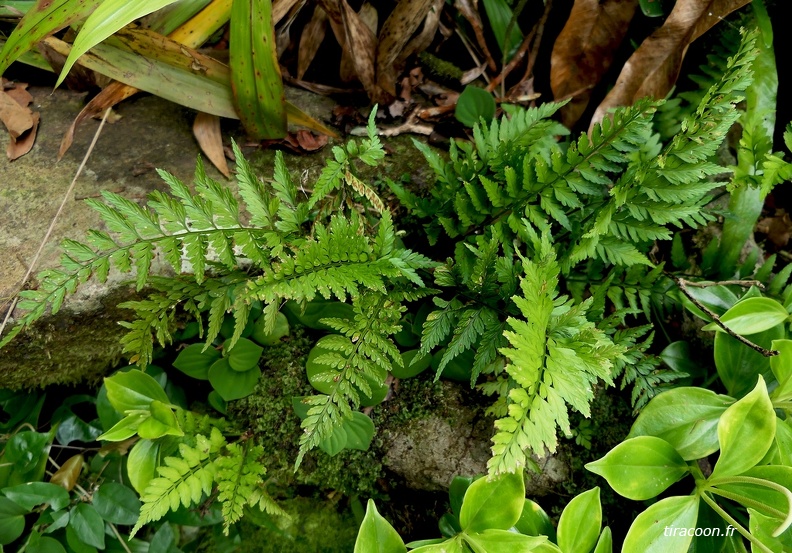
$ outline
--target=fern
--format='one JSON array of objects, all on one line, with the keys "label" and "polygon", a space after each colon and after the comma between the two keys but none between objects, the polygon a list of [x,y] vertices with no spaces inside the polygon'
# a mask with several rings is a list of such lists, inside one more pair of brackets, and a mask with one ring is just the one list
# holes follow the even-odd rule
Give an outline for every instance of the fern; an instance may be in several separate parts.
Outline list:
[{"label": "fern", "polygon": [[491,473],[514,472],[527,465],[527,453],[554,452],[557,444],[556,427],[569,437],[571,433],[568,412],[569,406],[588,417],[593,385],[599,378],[612,385],[613,360],[624,354],[624,348],[613,343],[606,334],[585,318],[591,300],[578,304],[564,296],[559,296],[557,288],[560,271],[553,249],[546,234],[537,246],[534,259],[523,260],[524,276],[519,283],[523,294],[514,298],[523,318],[511,317],[507,320],[511,330],[504,333],[511,346],[500,350],[510,360],[505,370],[517,385],[508,392],[508,416],[497,420],[492,450],[493,456],[487,464]]},{"label": "fern", "polygon": [[243,515],[244,507],[253,504],[257,504],[258,500],[252,501],[254,491],[258,490],[261,479],[265,472],[265,468],[258,460],[263,454],[263,447],[259,445],[253,445],[247,440],[241,445],[237,443],[229,444],[226,448],[226,455],[217,459],[215,463],[218,494],[217,499],[222,505],[222,514],[224,521],[224,534],[228,535],[230,525],[238,521]]}]

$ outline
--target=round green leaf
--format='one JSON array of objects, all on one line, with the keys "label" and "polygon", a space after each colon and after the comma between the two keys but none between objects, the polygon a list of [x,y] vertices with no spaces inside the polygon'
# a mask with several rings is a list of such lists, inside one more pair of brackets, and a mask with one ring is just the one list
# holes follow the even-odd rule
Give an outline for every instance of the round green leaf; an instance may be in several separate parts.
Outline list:
[{"label": "round green leaf", "polygon": [[16,540],[22,533],[25,527],[24,515],[28,512],[28,510],[9,499],[0,496],[0,545],[6,545]]},{"label": "round green leaf", "polygon": [[600,532],[602,517],[599,486],[578,495],[570,501],[564,509],[559,520],[557,536],[559,548],[565,552],[587,552],[592,550],[596,544]]},{"label": "round green leaf", "polygon": [[467,85],[459,97],[455,112],[456,119],[468,127],[472,127],[480,122],[482,118],[487,122],[491,121],[495,117],[496,105],[495,100],[491,94],[482,88],[470,85]]},{"label": "round green leaf", "polygon": [[25,549],[25,553],[66,553],[65,548],[56,540],[50,537],[42,537],[36,540],[31,539],[30,541]]},{"label": "round green leaf", "polygon": [[419,374],[428,368],[431,364],[432,360],[432,356],[428,354],[421,355],[420,350],[416,349],[402,353],[403,364],[400,368],[394,364],[391,370],[391,374],[397,378],[404,379],[413,377]]},{"label": "round green leaf", "polygon": [[[751,391],[754,387],[760,374],[768,381],[773,378],[769,358],[747,346],[724,332],[715,334],[714,353],[714,360],[718,374],[728,393],[732,397],[739,398]],[[783,325],[778,325],[770,329],[750,336],[752,342],[765,348],[770,348],[773,341],[784,338],[785,332]]]},{"label": "round green leaf", "polygon": [[466,492],[460,512],[460,523],[464,532],[481,532],[488,529],[498,529],[509,530],[519,519],[524,505],[525,493],[523,474],[519,473],[506,473],[490,478],[484,477],[472,483]]},{"label": "round green leaf", "polygon": [[[228,353],[227,357],[228,365],[234,370],[240,372],[245,372],[258,367],[259,360],[263,351],[262,347],[245,338],[240,338]],[[229,341],[224,342],[224,351],[228,347]]]},{"label": "round green leaf", "polygon": [[531,536],[546,536],[556,542],[556,530],[548,514],[535,502],[526,498],[520,518],[514,526],[520,533]]},{"label": "round green leaf", "polygon": [[226,357],[215,362],[210,369],[209,374],[209,381],[223,400],[230,401],[243,398],[249,395],[253,392],[258,381],[261,376],[261,370],[257,367],[244,372],[239,372],[231,368]]},{"label": "round green leaf", "polygon": [[86,503],[80,503],[71,510],[69,525],[74,531],[82,542],[100,549],[104,549],[105,545],[104,536],[104,522],[93,506]]},{"label": "round green leaf", "polygon": [[58,485],[44,482],[30,482],[19,485],[5,488],[1,491],[8,499],[28,510],[32,510],[35,506],[48,503],[54,512],[65,507],[70,503],[69,494],[65,489]]},{"label": "round green leaf", "polygon": [[128,410],[146,410],[154,399],[165,403],[170,403],[166,393],[157,381],[149,375],[137,369],[133,369],[125,372],[118,372],[104,381],[110,403],[118,412],[123,413]]},{"label": "round green leaf", "polygon": [[[688,534],[685,530],[696,527],[698,512],[699,500],[696,495],[690,496],[678,496],[666,498],[652,505],[636,517],[631,526],[623,544],[622,551],[633,553],[687,553],[693,536]],[[666,527],[682,531],[666,536]]]},{"label": "round green leaf", "polygon": [[605,478],[615,491],[626,498],[638,501],[648,500],[658,495],[689,472],[684,460],[670,444],[663,439],[652,436],[640,436],[621,442],[601,459],[584,465],[588,470]]},{"label": "round green leaf", "polygon": [[772,444],[775,435],[777,419],[763,378],[761,376],[754,390],[728,408],[721,417],[718,426],[718,435],[720,446],[720,455],[709,480],[713,482],[719,477],[736,476],[755,466],[765,455]]},{"label": "round green leaf", "polygon": [[367,451],[369,448],[375,432],[374,424],[371,418],[360,412],[353,412],[351,418],[344,421],[342,426],[346,432],[347,436],[346,448]]},{"label": "round green leaf", "polygon": [[264,315],[255,321],[251,338],[263,346],[273,346],[279,344],[282,338],[289,335],[290,330],[288,320],[284,313],[279,312],[276,316],[274,329],[270,332],[266,332],[266,318]]},{"label": "round green leaf", "polygon": [[136,491],[141,494],[148,484],[156,475],[156,468],[159,464],[160,443],[146,439],[140,439],[130,450],[126,466],[129,480]]},{"label": "round green leaf", "polygon": [[330,456],[334,456],[344,449],[347,443],[347,433],[344,427],[334,427],[331,434],[319,443],[319,448]]},{"label": "round green leaf", "polygon": [[204,350],[204,344],[192,344],[181,351],[173,364],[174,367],[191,377],[202,380],[208,380],[208,370],[214,362],[221,357],[220,352],[211,347]]},{"label": "round green leaf", "polygon": [[[787,319],[789,315],[783,305],[773,299],[764,297],[752,297],[740,301],[721,316],[721,321],[733,331],[741,335],[750,335],[762,332],[782,323]],[[703,327],[703,330],[713,330],[724,332],[720,327],[713,322]]]},{"label": "round green leaf", "polygon": [[377,510],[373,500],[369,499],[365,516],[359,530],[354,549],[354,553],[406,553],[407,550],[400,536],[387,520],[380,515]]},{"label": "round green leaf", "polygon": [[688,388],[676,388],[662,393],[653,398],[643,410],[633,425],[628,438],[646,435],[659,437],[669,443],[684,460],[696,460],[711,454],[718,450],[717,424],[721,416],[735,400],[702,388],[690,387]]},{"label": "round green leaf", "polygon": [[106,521],[114,524],[131,525],[135,524],[139,517],[141,504],[137,496],[133,490],[123,485],[113,482],[109,482],[100,486],[93,496],[93,505],[99,515]]},{"label": "round green leaf", "polygon": [[137,433],[141,438],[153,440],[166,435],[183,436],[184,432],[181,429],[174,413],[169,406],[161,402],[154,400],[150,406],[150,416],[143,421],[138,428]]}]

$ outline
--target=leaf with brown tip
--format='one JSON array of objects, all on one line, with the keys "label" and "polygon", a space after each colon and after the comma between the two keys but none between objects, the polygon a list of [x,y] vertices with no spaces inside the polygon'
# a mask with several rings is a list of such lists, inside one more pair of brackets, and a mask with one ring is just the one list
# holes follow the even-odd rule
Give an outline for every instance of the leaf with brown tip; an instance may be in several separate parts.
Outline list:
[{"label": "leaf with brown tip", "polygon": [[193,126],[193,133],[202,151],[212,163],[226,178],[230,178],[231,174],[227,164],[224,152],[220,124],[220,120],[218,116],[199,112],[196,116]]},{"label": "leaf with brown tip", "polygon": [[621,43],[638,6],[638,0],[575,0],[567,22],[555,42],[551,57],[550,83],[556,101],[572,98],[561,110],[562,121],[565,126],[572,127],[582,115],[590,99],[590,91],[600,80],[611,65],[614,53]]},{"label": "leaf with brown tip", "polygon": [[617,107],[631,105],[639,99],[647,96],[657,99],[664,98],[675,84],[687,49],[691,42],[700,36],[729,13],[747,4],[751,0],[678,0],[662,27],[649,36],[633,54],[625,64],[614,87],[597,108],[591,122],[590,129],[602,120],[609,111]]}]

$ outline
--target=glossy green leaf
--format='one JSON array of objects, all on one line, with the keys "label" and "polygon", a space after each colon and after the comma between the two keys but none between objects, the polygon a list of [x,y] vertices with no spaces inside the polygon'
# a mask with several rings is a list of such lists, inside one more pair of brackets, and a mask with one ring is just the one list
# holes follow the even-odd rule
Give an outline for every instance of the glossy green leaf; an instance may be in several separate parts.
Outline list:
[{"label": "glossy green leaf", "polygon": [[56,86],[60,85],[63,80],[79,57],[123,27],[141,17],[154,12],[163,7],[174,2],[176,0],[157,0],[135,1],[131,2],[127,0],[103,0],[84,23],[74,42],[57,82]]},{"label": "glossy green leaf", "polygon": [[689,342],[684,341],[677,341],[668,345],[659,355],[660,359],[672,370],[690,375],[696,375],[700,370],[700,366],[694,360],[691,354]]},{"label": "glossy green leaf", "polygon": [[36,468],[40,463],[42,459],[46,457],[49,450],[48,447],[52,438],[47,434],[29,431],[21,431],[13,435],[8,440],[3,451],[5,456],[4,462],[13,463],[15,470],[21,473],[26,473]]},{"label": "glossy green leaf", "polygon": [[268,139],[281,138],[286,135],[286,118],[284,90],[281,77],[272,19],[272,4],[270,0],[234,0],[231,12],[229,51],[231,72],[231,82],[235,105],[239,116],[248,135],[255,139]]},{"label": "glossy green leaf", "polygon": [[257,367],[244,372],[239,372],[231,368],[226,357],[215,362],[210,369],[209,374],[209,381],[221,397],[226,401],[230,401],[243,398],[253,393],[256,385],[261,376],[261,370]]},{"label": "glossy green leaf", "polygon": [[171,553],[177,544],[177,535],[171,524],[164,522],[154,535],[151,540],[148,553]]},{"label": "glossy green leaf", "polygon": [[207,395],[207,400],[210,406],[219,412],[223,414],[227,414],[227,402],[214,390]]},{"label": "glossy green leaf", "polygon": [[[788,529],[778,536],[773,536],[780,525],[780,520],[776,518],[767,516],[754,509],[749,508],[748,513],[750,518],[748,528],[753,537],[757,539],[772,551],[787,552],[792,550],[792,532]],[[753,546],[752,551],[762,551]]]},{"label": "glossy green leaf", "polygon": [[[774,516],[770,508],[780,512],[787,513],[789,506],[786,495],[774,489],[767,487],[738,481],[729,483],[717,484],[718,489],[737,494],[753,501],[752,506],[767,516]],[[759,465],[752,468],[739,475],[770,481],[788,489],[792,489],[792,467],[775,465],[763,466]]]},{"label": "glossy green leaf", "polygon": [[467,490],[460,512],[460,523],[464,532],[481,532],[488,529],[509,529],[519,520],[524,503],[525,493],[523,474],[519,473],[506,473],[493,477],[485,477],[473,482]]},{"label": "glossy green leaf", "polygon": [[289,335],[290,330],[288,320],[285,314],[280,312],[276,314],[274,330],[266,332],[266,317],[262,316],[255,321],[251,338],[263,346],[273,346],[279,344],[282,338]]},{"label": "glossy green leaf", "polygon": [[463,503],[465,494],[472,483],[473,483],[474,479],[470,477],[456,476],[452,480],[449,489],[449,500],[452,513],[458,517],[461,511],[461,507]]},{"label": "glossy green leaf", "polygon": [[779,355],[770,358],[770,367],[779,384],[777,388],[772,392],[771,397],[778,402],[792,398],[792,340],[784,339],[782,340],[774,340],[771,345],[772,349],[779,352]]},{"label": "glossy green leaf", "polygon": [[353,412],[351,418],[344,421],[343,426],[347,435],[347,442],[345,447],[348,449],[355,449],[363,451],[368,451],[375,432],[374,424],[371,418],[360,412]]},{"label": "glossy green leaf", "polygon": [[[714,360],[718,374],[726,389],[728,394],[737,398],[741,397],[753,389],[760,374],[769,382],[773,377],[770,365],[770,358],[766,357],[727,334],[722,332],[715,335],[714,352]],[[773,341],[784,338],[785,332],[782,324],[749,337],[752,342],[764,348],[770,348]]]},{"label": "glossy green leaf", "polygon": [[141,422],[137,430],[138,435],[142,438],[152,440],[168,435],[177,436],[183,436],[184,434],[179,425],[175,415],[169,406],[161,402],[154,400],[150,406],[150,416]]},{"label": "glossy green leaf", "polygon": [[101,423],[103,430],[107,431],[114,426],[124,418],[124,415],[115,410],[110,403],[107,397],[107,390],[104,384],[100,388],[96,400],[96,406],[97,414]]},{"label": "glossy green leaf", "polygon": [[483,2],[490,27],[491,28],[504,59],[507,61],[511,58],[514,50],[519,47],[523,39],[522,33],[516,21],[511,27],[508,41],[506,37],[510,22],[513,18],[513,12],[506,0],[484,0]]},{"label": "glossy green leaf", "polygon": [[[733,331],[741,335],[752,335],[769,329],[784,322],[789,315],[783,305],[773,299],[764,297],[752,297],[747,299],[740,301],[720,317],[721,321]],[[713,322],[703,327],[702,330],[713,330],[724,332],[720,327]]]},{"label": "glossy green leaf", "polygon": [[644,15],[648,17],[662,17],[665,13],[662,4],[661,0],[639,0],[639,4]]},{"label": "glossy green leaf", "polygon": [[557,535],[558,539],[558,545],[564,553],[588,553],[595,547],[600,532],[602,519],[599,486],[578,495],[570,501],[564,509],[559,520]]},{"label": "glossy green leaf", "polygon": [[616,446],[602,458],[585,466],[588,470],[605,478],[615,491],[626,498],[638,501],[643,501],[655,497],[688,473],[688,467],[684,460],[670,444],[661,438],[650,436],[640,436],[625,440]]},{"label": "glossy green leaf", "polygon": [[101,0],[39,0],[32,9],[29,9],[8,38],[0,54],[0,76],[4,73],[10,64],[17,60],[23,54],[32,49],[39,40],[87,17],[100,4]]},{"label": "glossy green leaf", "polygon": [[459,96],[455,110],[455,115],[456,119],[468,127],[472,127],[477,124],[483,119],[485,123],[491,122],[495,115],[496,108],[496,104],[492,94],[481,88],[471,85],[467,85],[464,90]]},{"label": "glossy green leaf", "polygon": [[717,427],[720,417],[734,401],[731,397],[716,394],[710,390],[694,387],[672,389],[654,397],[642,411],[631,428],[628,438],[647,435],[661,438],[667,442],[686,460],[693,460],[706,457],[719,449]]},{"label": "glossy green leaf", "polygon": [[330,456],[334,456],[336,455],[346,448],[348,438],[346,430],[343,425],[334,428],[330,435],[328,436],[319,443],[319,448]]},{"label": "glossy green leaf", "polygon": [[0,497],[0,546],[8,544],[16,540],[22,533],[25,527],[24,515],[27,514],[28,510],[16,503],[4,497]]},{"label": "glossy green leaf", "polygon": [[137,492],[141,494],[148,484],[156,475],[156,468],[159,464],[160,447],[160,443],[151,440],[141,439],[130,450],[126,466],[130,483]]},{"label": "glossy green leaf", "polygon": [[147,410],[152,401],[157,400],[164,403],[169,403],[166,393],[157,381],[149,375],[137,369],[133,369],[125,372],[118,372],[111,377],[105,378],[104,382],[107,389],[108,399],[113,407],[118,411],[122,413],[128,410]]},{"label": "glossy green leaf", "polygon": [[87,544],[82,541],[73,528],[67,527],[65,532],[66,536],[66,542],[70,553],[97,553],[97,548]]},{"label": "glossy green leaf", "polygon": [[65,507],[70,503],[69,494],[65,489],[58,485],[50,483],[40,482],[30,482],[16,486],[4,488],[2,492],[6,497],[15,503],[28,510],[31,510],[41,504],[49,504],[52,510],[56,511]]},{"label": "glossy green leaf", "polygon": [[728,408],[721,418],[718,425],[718,435],[720,446],[720,455],[709,480],[713,482],[722,477],[739,475],[757,464],[763,457],[772,444],[776,428],[776,416],[763,378],[760,377],[754,390]]},{"label": "glossy green leaf", "polygon": [[109,430],[97,438],[99,440],[111,441],[116,442],[125,440],[136,434],[141,424],[148,418],[148,414],[136,413],[125,417]]},{"label": "glossy green leaf", "polygon": [[488,553],[531,553],[539,546],[547,541],[546,537],[529,536],[516,533],[507,530],[493,529],[489,529],[481,532],[473,533],[467,533],[464,537],[465,541],[472,547],[474,551],[482,551]]},{"label": "glossy green leaf", "polygon": [[465,553],[468,548],[464,546],[463,537],[461,535],[438,544],[424,545],[410,551],[410,553]]},{"label": "glossy green leaf", "polygon": [[609,527],[607,525],[602,531],[595,547],[593,553],[612,553],[613,549],[613,542],[612,533]]},{"label": "glossy green leaf", "polygon": [[[739,298],[728,288],[722,285],[700,287],[692,287],[688,288],[688,293],[692,296],[700,303],[719,316],[722,315],[729,309],[736,304]],[[712,319],[697,307],[684,295],[680,294],[683,305],[693,314],[706,321],[710,321]]]},{"label": "glossy green leaf", "polygon": [[31,533],[31,538],[28,542],[27,546],[25,549],[25,553],[66,553],[65,548],[56,540],[50,537],[38,537],[38,533],[35,539]]},{"label": "glossy green leaf", "polygon": [[514,526],[522,534],[533,536],[546,536],[552,541],[556,542],[556,530],[550,517],[542,508],[539,504],[529,499],[525,499],[524,506],[520,518]]},{"label": "glossy green leaf", "polygon": [[[693,537],[692,533],[688,535],[687,529],[696,528],[699,500],[697,496],[676,496],[664,499],[652,505],[636,517],[631,526],[625,539],[622,551],[633,553],[687,553]],[[682,530],[669,536],[666,535],[666,527]]]},{"label": "glossy green leaf", "polygon": [[181,351],[174,362],[173,366],[189,376],[197,379],[204,380],[208,380],[208,371],[212,364],[221,357],[221,353],[213,348],[208,348],[204,351],[204,344],[192,344]]},{"label": "glossy green leaf", "polygon": [[[240,338],[227,355],[228,364],[234,370],[240,372],[244,372],[252,369],[258,367],[258,362],[263,352],[263,348],[250,340],[244,338]],[[229,341],[224,342],[224,349],[228,348]]]},{"label": "glossy green leaf", "polygon": [[87,423],[73,413],[60,421],[58,425],[55,437],[59,444],[64,445],[68,445],[76,441],[88,443],[95,441],[102,432],[102,429],[95,425]]},{"label": "glossy green leaf", "polygon": [[418,349],[406,351],[402,353],[403,365],[400,367],[394,364],[392,368],[391,373],[395,378],[404,379],[416,376],[431,366],[432,356],[428,354],[421,355]]},{"label": "glossy green leaf", "polygon": [[359,530],[354,549],[354,553],[406,553],[407,550],[401,538],[389,522],[380,515],[377,510],[373,500],[369,499],[365,516]]},{"label": "glossy green leaf", "polygon": [[74,531],[82,542],[100,549],[104,549],[105,545],[104,534],[104,522],[93,506],[86,503],[80,503],[71,510],[69,525]]},{"label": "glossy green leaf", "polygon": [[132,525],[136,523],[139,517],[141,504],[137,496],[133,490],[121,484],[109,482],[101,485],[98,490],[94,493],[93,500],[93,505],[99,515],[106,521],[115,524],[128,525]]}]

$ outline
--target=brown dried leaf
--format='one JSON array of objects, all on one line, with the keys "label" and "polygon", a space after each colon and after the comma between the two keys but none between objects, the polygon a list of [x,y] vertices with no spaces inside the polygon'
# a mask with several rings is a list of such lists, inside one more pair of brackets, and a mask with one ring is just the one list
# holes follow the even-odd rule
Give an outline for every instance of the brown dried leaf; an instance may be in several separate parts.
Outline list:
[{"label": "brown dried leaf", "polygon": [[602,120],[609,110],[619,106],[631,105],[639,99],[648,96],[658,99],[665,97],[676,82],[685,53],[690,43],[712,27],[716,23],[731,12],[747,4],[751,0],[677,0],[672,11],[661,28],[647,38],[625,64],[614,87],[598,107],[592,119],[590,128]]},{"label": "brown dried leaf", "polygon": [[32,148],[34,144],[37,132],[38,125],[40,121],[40,113],[32,113],[32,127],[25,133],[16,139],[12,137],[7,148],[7,156],[10,161],[12,161],[28,153]]},{"label": "brown dried leaf", "polygon": [[792,233],[792,220],[789,214],[785,210],[781,209],[776,212],[775,216],[761,219],[756,226],[756,231],[763,234],[766,234],[768,239],[778,248],[786,247],[790,240]]},{"label": "brown dried leaf", "polygon": [[454,0],[454,6],[470,24],[474,31],[477,43],[486,57],[489,69],[494,72],[497,70],[497,65],[487,46],[482,23],[478,10],[477,0]]},{"label": "brown dried leaf", "polygon": [[442,13],[442,7],[445,0],[434,0],[426,16],[422,30],[414,37],[410,41],[403,49],[396,61],[396,65],[401,65],[412,55],[426,50],[432,42],[437,32],[440,25],[440,17]]},{"label": "brown dried leaf", "polygon": [[369,96],[373,99],[380,94],[376,83],[375,72],[376,33],[378,18],[377,10],[367,2],[362,5],[359,13],[355,13],[349,6],[346,0],[341,0],[342,10],[342,23],[345,35],[345,42],[341,62],[341,78],[346,82],[351,81],[356,77],[363,85]]},{"label": "brown dried leaf", "polygon": [[212,163],[226,178],[230,178],[231,174],[226,161],[223,147],[219,116],[199,112],[196,116],[193,126],[193,132],[203,152]]},{"label": "brown dried leaf", "polygon": [[272,3],[272,19],[273,25],[277,25],[283,17],[285,17],[292,9],[296,5],[299,0],[274,0]]},{"label": "brown dried leaf", "polygon": [[398,76],[398,69],[393,65],[412,36],[426,17],[430,7],[434,4],[434,0],[400,0],[393,11],[383,25],[378,37],[377,56],[377,79],[378,85],[392,96],[396,96],[395,86]]},{"label": "brown dried leaf", "polygon": [[27,91],[28,83],[15,83],[2,79],[3,82],[2,89],[21,106],[28,106],[33,100],[33,96]]},{"label": "brown dried leaf", "polygon": [[326,35],[326,31],[328,19],[327,13],[319,6],[316,6],[313,14],[311,20],[307,23],[302,32],[299,44],[298,57],[297,78],[301,80],[314,58],[318,50]]},{"label": "brown dried leaf", "polygon": [[324,135],[315,134],[309,131],[303,130],[298,130],[295,135],[297,142],[302,149],[307,152],[311,152],[319,150],[328,143],[328,137]]},{"label": "brown dried leaf", "polygon": [[10,95],[6,91],[0,90],[0,120],[8,131],[12,139],[15,140],[33,127],[33,112],[25,106],[21,105]]},{"label": "brown dried leaf", "polygon": [[138,92],[136,88],[114,81],[93,98],[81,111],[67,130],[62,139],[58,154],[58,161],[62,158],[71,146],[73,142],[77,126],[84,120],[88,118],[95,117],[104,112],[107,108],[115,106],[115,105]]},{"label": "brown dried leaf", "polygon": [[4,79],[0,88],[0,120],[9,132],[10,139],[7,148],[7,158],[12,161],[29,152],[35,141],[40,115],[31,111],[27,106],[32,101],[32,97],[26,90],[27,84],[13,85]]},{"label": "brown dried leaf", "polygon": [[596,85],[610,66],[615,51],[623,40],[638,4],[638,0],[576,0],[567,21],[555,42],[551,57],[550,83],[556,100],[561,100],[572,96],[572,100],[560,110],[564,126],[572,127],[582,115],[590,99],[590,89]]}]

